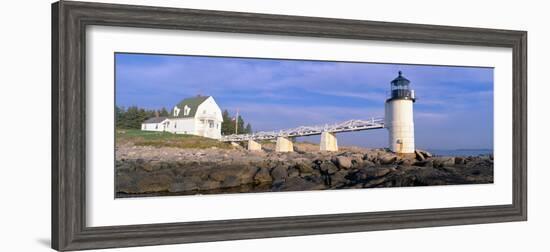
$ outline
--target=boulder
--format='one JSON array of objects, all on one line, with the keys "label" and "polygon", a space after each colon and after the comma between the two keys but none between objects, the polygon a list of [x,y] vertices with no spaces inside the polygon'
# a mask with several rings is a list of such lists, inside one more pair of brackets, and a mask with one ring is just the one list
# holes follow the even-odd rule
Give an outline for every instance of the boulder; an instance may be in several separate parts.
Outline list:
[{"label": "boulder", "polygon": [[307,174],[312,173],[314,169],[313,168],[311,164],[307,163],[303,162],[305,163],[298,163],[294,166],[300,171],[301,174]]},{"label": "boulder", "polygon": [[386,175],[392,171],[390,168],[376,168],[372,169],[369,169],[368,172],[368,177],[375,177],[373,178],[381,177]]},{"label": "boulder", "polygon": [[[170,192],[174,192],[172,193],[178,192],[182,192],[186,191],[186,188],[184,183],[178,182],[180,183],[173,183],[171,184],[169,189],[167,190]],[[197,188],[198,190],[198,187]]]},{"label": "boulder", "polygon": [[271,178],[272,176],[273,180],[283,180],[287,178],[288,176],[288,172],[287,167],[283,166],[284,165],[279,165],[272,169],[271,174]]},{"label": "boulder", "polygon": [[406,166],[410,166],[414,164],[415,163],[414,159],[403,159],[399,161],[398,164],[401,165]]},{"label": "boulder", "polygon": [[363,160],[362,164],[361,162],[361,167],[371,167],[377,165],[371,161],[367,160]]},{"label": "boulder", "polygon": [[259,168],[257,168],[253,166],[247,166],[242,169],[242,171],[236,176],[238,176],[241,184],[248,184],[253,183],[254,177],[258,169]]},{"label": "boulder", "polygon": [[338,156],[334,158],[333,162],[341,169],[348,169],[352,167],[352,160],[350,157],[342,156]]},{"label": "boulder", "polygon": [[315,183],[311,181],[297,177],[293,177],[295,178],[290,178],[283,182],[276,184],[272,189],[275,191],[297,191],[314,190],[325,189],[325,186],[322,184]]},{"label": "boulder", "polygon": [[338,171],[338,169],[334,163],[325,161],[326,162],[321,163],[320,167],[319,167],[321,171],[325,173],[332,174]]},{"label": "boulder", "polygon": [[385,165],[392,164],[397,160],[397,156],[393,154],[389,153],[381,153],[377,158],[380,163],[380,164]]},{"label": "boulder", "polygon": [[204,191],[210,190],[219,189],[221,185],[221,183],[217,181],[204,181],[198,185],[200,190],[206,190]]},{"label": "boulder", "polygon": [[433,167],[438,168],[440,167],[451,166],[455,165],[455,158],[453,157],[434,157],[436,158],[432,158],[433,162]]},{"label": "boulder", "polygon": [[271,177],[268,169],[266,168],[260,168],[257,172],[254,177],[254,182],[258,184],[267,183],[272,181],[272,177]]},{"label": "boulder", "polygon": [[457,165],[461,165],[466,163],[466,159],[462,157],[455,157],[455,164]]},{"label": "boulder", "polygon": [[208,176],[211,180],[216,181],[224,181],[226,177],[230,176],[235,174],[235,171],[231,169],[228,169],[224,167],[218,167],[217,169],[213,169],[209,174]]},{"label": "boulder", "polygon": [[424,167],[429,168],[433,167],[434,161],[430,159],[429,160],[419,161],[414,163],[413,165],[416,166]]},{"label": "boulder", "polygon": [[368,168],[360,168],[355,172],[348,175],[349,179],[353,182],[358,183],[361,181],[366,180],[368,176]]},{"label": "boulder", "polygon": [[419,161],[424,161],[426,158],[421,151],[417,150],[415,150],[416,158]]},{"label": "boulder", "polygon": [[233,175],[231,176],[227,176],[221,183],[221,187],[225,188],[236,187],[241,185],[241,179],[238,177]]},{"label": "boulder", "polygon": [[419,150],[419,151],[426,159],[429,158],[433,157],[433,155],[429,152],[423,150]]},{"label": "boulder", "polygon": [[289,168],[288,171],[288,177],[296,177],[300,176],[300,172],[297,168],[293,167],[291,168]]},{"label": "boulder", "polygon": [[181,192],[188,192],[195,191],[199,190],[199,186],[194,182],[186,182],[181,185]]},{"label": "boulder", "polygon": [[145,176],[138,181],[137,184],[137,192],[135,193],[142,193],[163,192],[168,191],[173,181],[173,177],[163,174],[161,175],[153,175]]},{"label": "boulder", "polygon": [[348,181],[346,177],[348,174],[348,172],[344,170],[341,170],[335,173],[336,174],[331,175],[331,186],[334,187],[339,187],[344,185],[347,184],[347,180]]},{"label": "boulder", "polygon": [[130,193],[135,193],[137,190],[134,179],[130,176],[127,174],[123,174],[117,173],[116,180],[116,188],[117,192]]}]

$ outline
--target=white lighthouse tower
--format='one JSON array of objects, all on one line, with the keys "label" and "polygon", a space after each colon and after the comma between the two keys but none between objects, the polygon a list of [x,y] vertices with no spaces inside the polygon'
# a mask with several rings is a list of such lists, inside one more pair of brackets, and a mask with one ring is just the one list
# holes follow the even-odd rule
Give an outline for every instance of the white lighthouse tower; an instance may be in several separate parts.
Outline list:
[{"label": "white lighthouse tower", "polygon": [[415,149],[413,112],[413,104],[415,101],[415,96],[414,91],[409,88],[410,81],[402,76],[402,72],[399,70],[399,76],[392,81],[391,82],[391,93],[385,104],[385,126],[389,132],[389,147],[394,153],[403,154],[414,153]]}]

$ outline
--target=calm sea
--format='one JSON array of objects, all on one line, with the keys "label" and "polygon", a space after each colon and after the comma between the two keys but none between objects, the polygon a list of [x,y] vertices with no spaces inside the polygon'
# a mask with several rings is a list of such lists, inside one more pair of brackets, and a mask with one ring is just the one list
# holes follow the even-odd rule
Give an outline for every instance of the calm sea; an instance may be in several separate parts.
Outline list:
[{"label": "calm sea", "polygon": [[488,155],[492,155],[494,150],[490,149],[459,149],[453,150],[431,149],[426,150],[436,156],[471,156]]}]

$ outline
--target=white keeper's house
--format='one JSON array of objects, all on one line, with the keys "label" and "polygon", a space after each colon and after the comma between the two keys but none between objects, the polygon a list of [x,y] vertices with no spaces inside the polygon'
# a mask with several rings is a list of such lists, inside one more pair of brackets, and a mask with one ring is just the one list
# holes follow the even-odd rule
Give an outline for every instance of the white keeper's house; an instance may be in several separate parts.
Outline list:
[{"label": "white keeper's house", "polygon": [[221,139],[221,125],[223,121],[221,109],[217,104],[212,96],[199,96],[187,98],[176,105],[173,108],[169,117],[154,117],[149,119],[142,123],[142,130],[147,131],[163,131],[181,134],[188,134],[217,139]]}]

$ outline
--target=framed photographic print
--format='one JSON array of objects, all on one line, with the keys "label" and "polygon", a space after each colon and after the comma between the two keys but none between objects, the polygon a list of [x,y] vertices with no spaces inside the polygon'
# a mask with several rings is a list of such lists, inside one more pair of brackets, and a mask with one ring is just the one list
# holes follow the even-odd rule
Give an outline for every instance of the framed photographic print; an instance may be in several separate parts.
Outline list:
[{"label": "framed photographic print", "polygon": [[526,31],[517,31],[198,10],[62,1],[52,5],[52,246],[56,250],[71,250],[334,233],[527,220],[527,128]]}]

